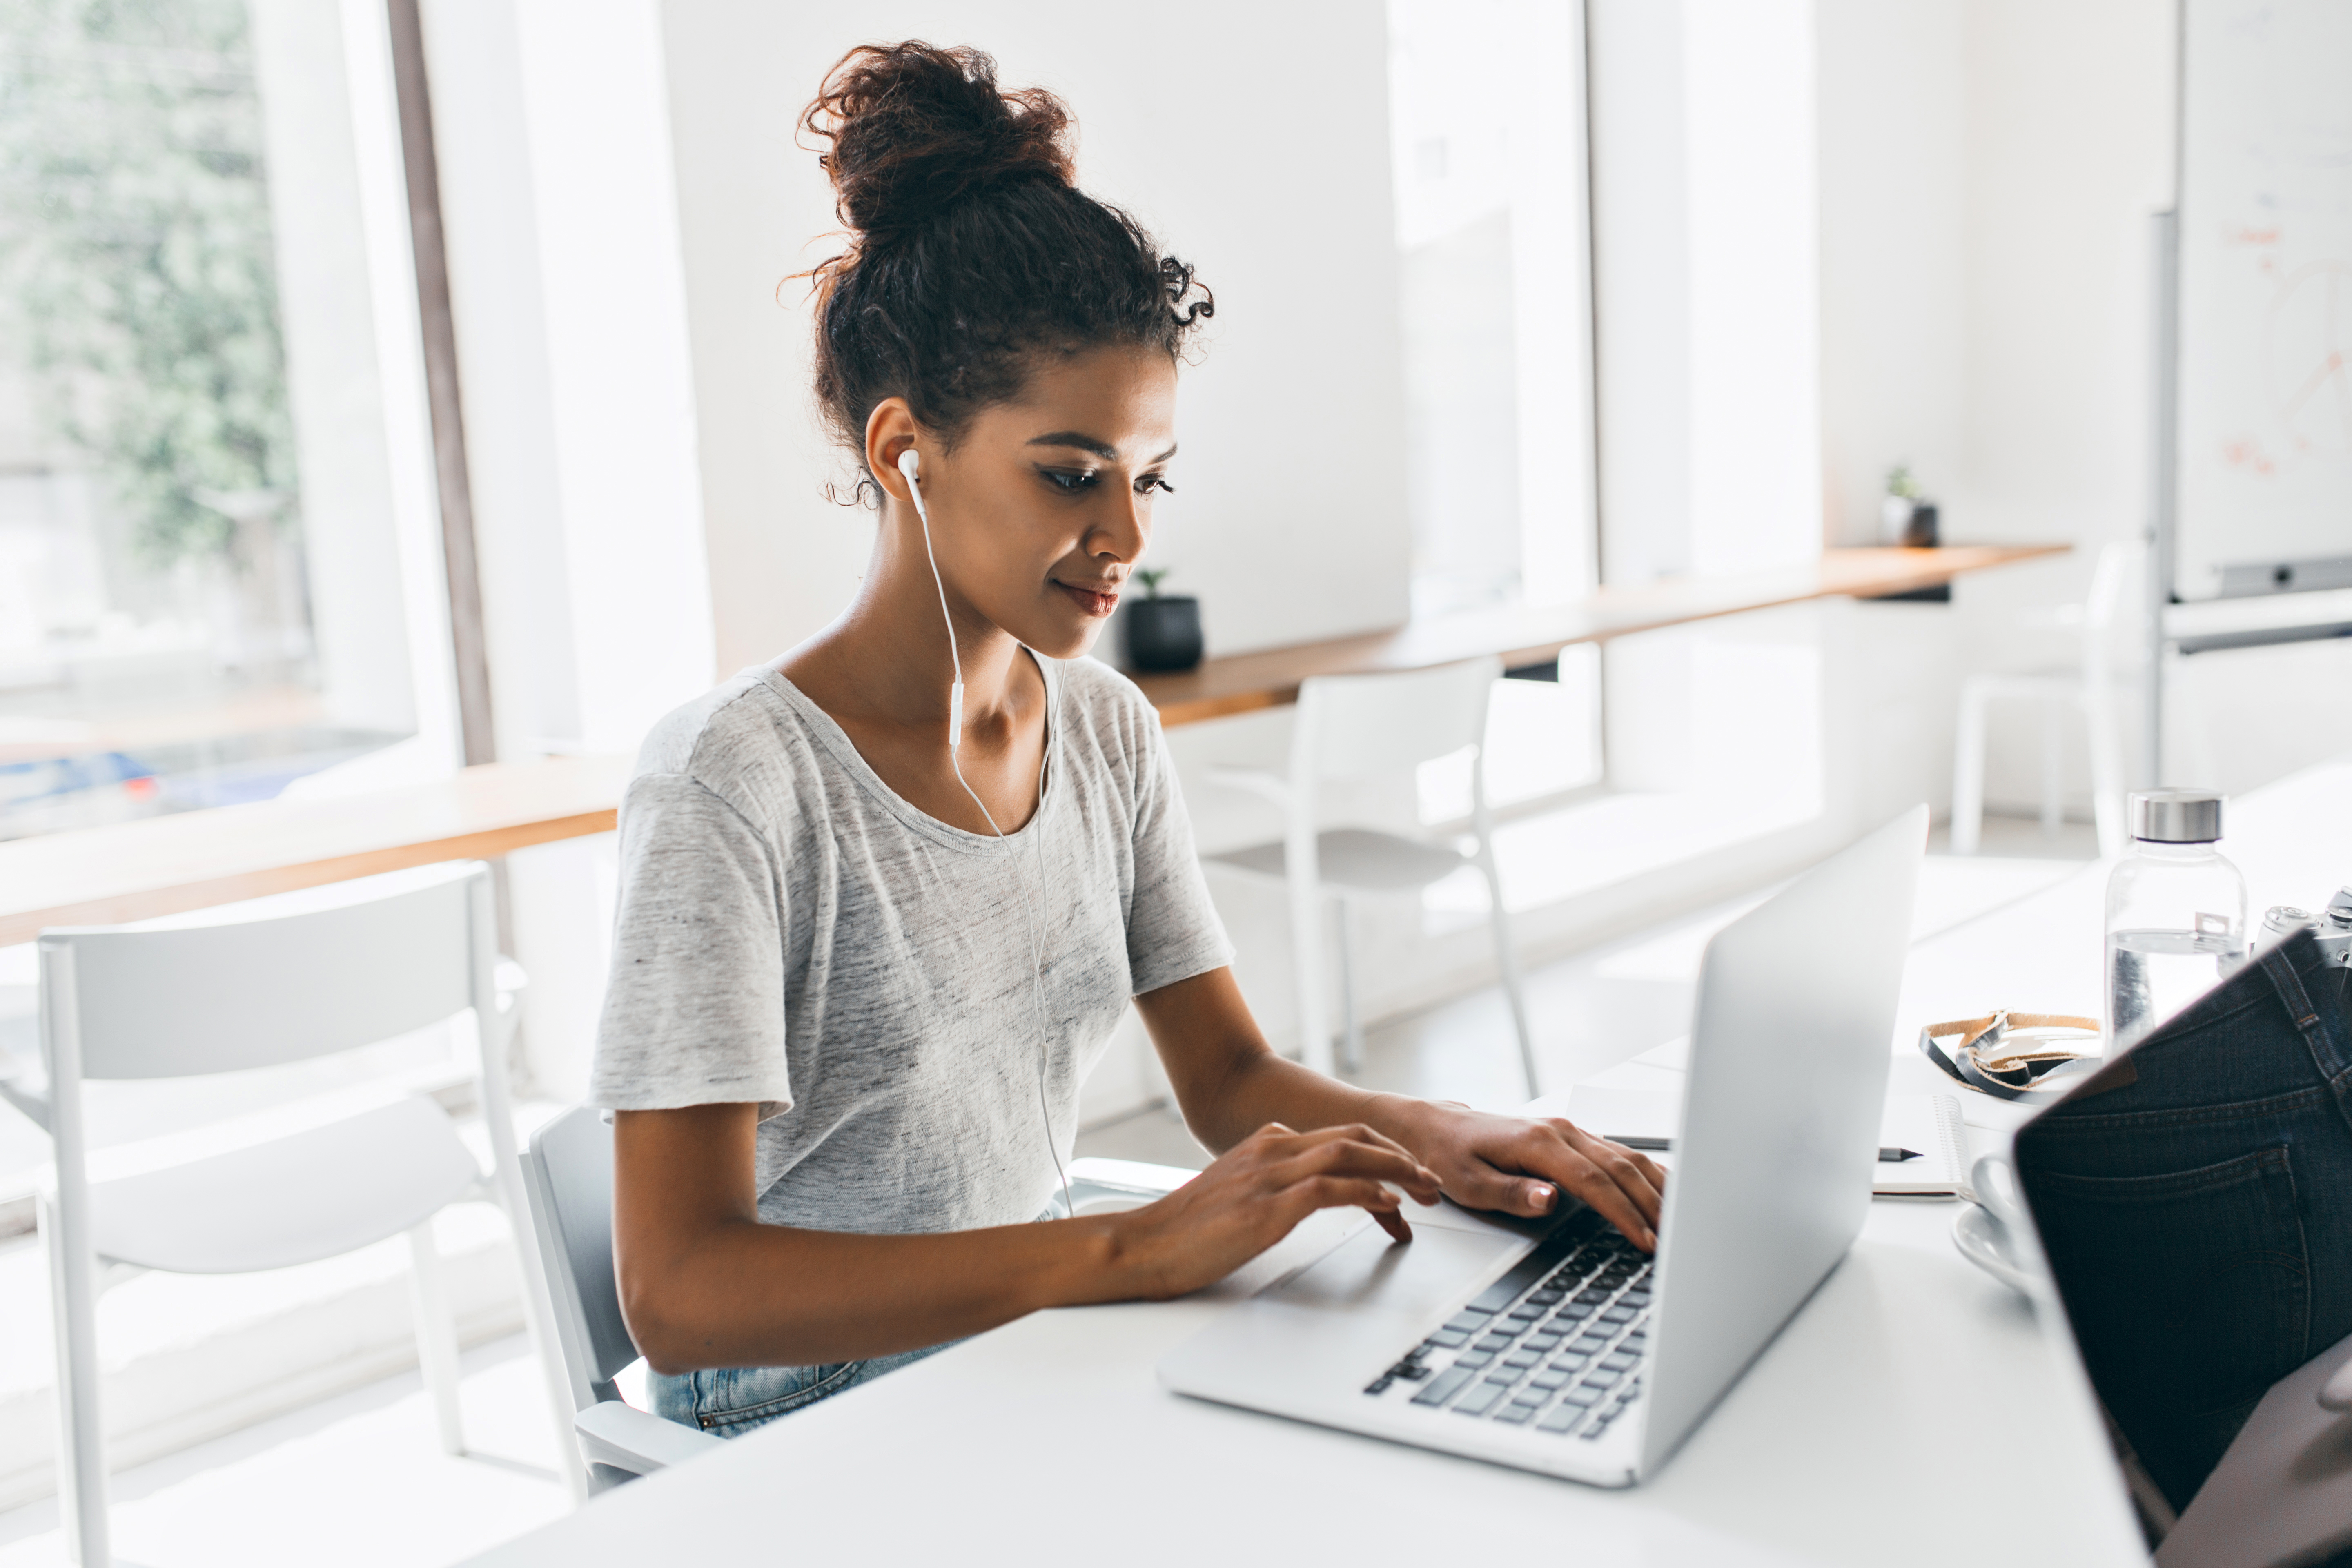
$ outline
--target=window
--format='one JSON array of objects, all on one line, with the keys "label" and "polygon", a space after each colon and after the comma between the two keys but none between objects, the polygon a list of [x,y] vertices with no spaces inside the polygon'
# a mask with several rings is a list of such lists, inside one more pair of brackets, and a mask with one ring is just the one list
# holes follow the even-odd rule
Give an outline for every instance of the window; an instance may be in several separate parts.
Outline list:
[{"label": "window", "polygon": [[410,605],[418,585],[396,546],[398,362],[415,349],[378,327],[386,286],[408,284],[402,232],[367,232],[360,162],[371,144],[345,77],[368,52],[346,47],[335,9],[202,0],[130,5],[91,0],[0,0],[0,838],[276,795],[295,780],[386,747],[420,730]]}]

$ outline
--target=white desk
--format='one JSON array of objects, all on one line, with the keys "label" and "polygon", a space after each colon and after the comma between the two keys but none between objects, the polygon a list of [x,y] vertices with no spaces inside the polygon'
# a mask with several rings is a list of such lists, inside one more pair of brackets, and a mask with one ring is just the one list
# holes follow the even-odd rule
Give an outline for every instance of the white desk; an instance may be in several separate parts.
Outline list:
[{"label": "white desk", "polygon": [[[582,1511],[477,1560],[501,1568],[577,1568],[672,1562],[825,1563],[882,1562],[1064,1563],[1448,1563],[1516,1551],[1523,1561],[1705,1568],[1798,1563],[2091,1567],[2147,1562],[2074,1357],[2020,1298],[1973,1269],[1950,1246],[1951,1204],[1880,1200],[1853,1253],[1654,1483],[1614,1493],[1181,1399],[1157,1386],[1153,1363],[1238,1293],[1272,1276],[1318,1238],[1301,1234],[1203,1298],[1037,1314],[775,1425],[702,1460],[608,1493]],[[1936,1086],[1911,1042],[1919,1024],[1992,1005],[2095,1011],[2102,868],[1921,943],[1910,963],[1896,1043],[1898,1084]],[[2352,763],[2300,775],[2233,807],[2230,850],[2248,872],[2255,907],[2317,899],[2352,872]],[[1654,1060],[1615,1069],[1631,1082],[1672,1072]]]}]

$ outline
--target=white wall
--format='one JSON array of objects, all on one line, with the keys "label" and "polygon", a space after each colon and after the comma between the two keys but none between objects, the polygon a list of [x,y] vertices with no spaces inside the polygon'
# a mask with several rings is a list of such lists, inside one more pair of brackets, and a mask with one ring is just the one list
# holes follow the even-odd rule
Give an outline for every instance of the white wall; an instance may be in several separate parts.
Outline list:
[{"label": "white wall", "polygon": [[[2145,523],[2149,310],[2147,216],[2172,201],[2173,8],[2136,0],[2087,0],[2055,7],[2017,0],[1818,0],[1822,403],[1832,538],[1870,542],[1886,468],[1906,459],[1943,506],[1948,537],[2095,542],[2137,535]],[[2078,560],[2033,585],[2043,595],[2089,574]],[[2029,573],[1969,579],[1969,585],[2015,582]]]},{"label": "white wall", "polygon": [[1974,537],[2097,540],[2135,536],[2145,524],[2149,405],[2147,376],[2151,325],[2147,216],[2173,203],[2174,8],[2137,0],[2082,0],[2058,7],[2021,0],[1973,0],[1966,37],[1967,482],[1960,493]]},{"label": "white wall", "polygon": [[898,37],[980,45],[998,55],[1005,85],[1044,84],[1066,94],[1080,124],[1080,180],[1094,194],[1126,204],[1215,291],[1219,309],[1203,361],[1183,373],[1176,497],[1163,502],[1153,557],[1176,572],[1169,588],[1201,595],[1213,653],[1303,641],[1395,623],[1405,615],[1408,545],[1402,465],[1402,395],[1387,146],[1385,32],[1379,8],[1336,0],[1272,6],[1218,0],[1174,16],[1145,7],[1005,0],[952,5],[928,0],[860,7],[852,25],[836,11],[741,0],[670,0],[665,19],[719,663],[724,669],[772,657],[824,625],[848,599],[871,538],[866,514],[827,504],[823,490],[852,471],[817,431],[809,405],[806,286],[780,281],[829,253],[820,237],[838,226],[814,154],[793,147],[791,128],[828,67],[854,42]]},{"label": "white wall", "polygon": [[1821,395],[1827,538],[1832,544],[1878,544],[1880,500],[1889,467],[1906,462],[1938,498],[1961,476],[1967,406],[1967,0],[1816,0],[1820,185]]}]

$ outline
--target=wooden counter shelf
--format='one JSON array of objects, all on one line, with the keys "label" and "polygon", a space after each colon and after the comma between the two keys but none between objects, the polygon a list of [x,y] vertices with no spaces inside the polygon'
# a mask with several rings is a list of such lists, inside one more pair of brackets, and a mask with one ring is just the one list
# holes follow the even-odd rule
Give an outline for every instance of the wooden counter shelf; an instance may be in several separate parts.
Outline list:
[{"label": "wooden counter shelf", "polygon": [[493,858],[529,846],[610,831],[633,759],[626,757],[551,758],[467,768],[447,780],[336,797],[276,800],[163,816],[0,843],[0,945],[28,942],[47,927],[121,923],[451,859]]},{"label": "wooden counter shelf", "polygon": [[[613,756],[544,759],[470,768],[446,781],[340,797],[272,801],[154,817],[0,843],[0,946],[27,942],[47,927],[126,922],[449,859],[499,857],[520,847],[611,831],[632,759]],[[1208,660],[1192,672],[1141,677],[1139,683],[1171,727],[1292,703],[1302,680],[1317,675],[1423,668],[1474,657],[1499,656],[1507,668],[1550,660],[1564,647],[1764,607],[1832,596],[1874,597],[1933,587],[1960,574],[2065,551],[2063,544],[1827,551],[1817,563],[1784,572],[1607,589],[1576,605],[1543,609],[1513,608],[1430,619],[1386,631]]]},{"label": "wooden counter shelf", "polygon": [[1943,585],[1960,574],[2067,551],[2065,544],[1961,546],[1917,550],[1885,548],[1828,550],[1816,563],[1782,571],[1710,579],[1668,579],[1632,587],[1609,587],[1572,605],[1544,608],[1516,606],[1434,617],[1379,632],[1209,659],[1190,672],[1138,676],[1137,680],[1170,727],[1296,702],[1299,683],[1312,676],[1419,668],[1493,654],[1511,668],[1549,661],[1565,647],[1776,605],[1832,596],[1877,597]]}]

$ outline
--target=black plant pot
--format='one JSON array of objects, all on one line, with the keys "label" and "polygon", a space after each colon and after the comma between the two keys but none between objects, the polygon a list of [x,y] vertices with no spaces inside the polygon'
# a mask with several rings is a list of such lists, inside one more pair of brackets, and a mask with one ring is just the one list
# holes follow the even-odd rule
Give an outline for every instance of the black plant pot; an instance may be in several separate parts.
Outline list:
[{"label": "black plant pot", "polygon": [[1198,599],[1189,596],[1166,596],[1130,602],[1125,608],[1123,621],[1128,663],[1138,672],[1169,672],[1191,669],[1202,660],[1203,647]]},{"label": "black plant pot", "polygon": [[1935,548],[1939,546],[1939,512],[1937,503],[1923,501],[1915,504],[1902,536],[1902,544],[1908,548]]}]

